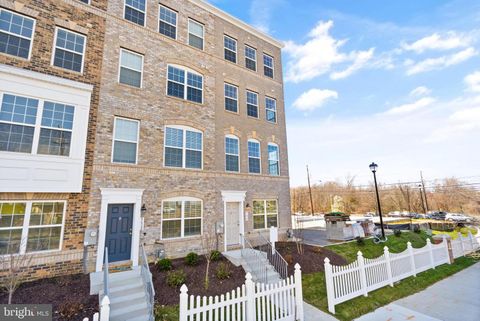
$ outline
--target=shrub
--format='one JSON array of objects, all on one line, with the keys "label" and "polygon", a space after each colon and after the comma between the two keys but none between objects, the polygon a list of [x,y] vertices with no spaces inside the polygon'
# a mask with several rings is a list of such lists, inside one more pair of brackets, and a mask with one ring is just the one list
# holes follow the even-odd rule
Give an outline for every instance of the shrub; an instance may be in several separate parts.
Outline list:
[{"label": "shrub", "polygon": [[157,268],[161,271],[167,271],[172,269],[172,264],[171,260],[167,258],[162,258],[164,259],[159,259],[156,263]]},{"label": "shrub", "polygon": [[75,301],[67,301],[60,305],[59,310],[58,310],[60,315],[67,320],[75,319],[73,318],[83,312],[84,307],[82,303]]},{"label": "shrub", "polygon": [[221,252],[217,250],[212,250],[210,253],[210,260],[212,261],[216,261],[220,260],[221,256]]},{"label": "shrub", "polygon": [[394,234],[396,237],[400,237],[402,232],[401,231],[400,229],[396,229],[394,230]]},{"label": "shrub", "polygon": [[171,271],[167,273],[167,276],[166,281],[168,286],[173,287],[178,287],[185,283],[186,279],[186,275],[184,271],[182,270],[178,270],[176,271]]},{"label": "shrub", "polygon": [[229,266],[223,262],[221,262],[218,266],[215,273],[216,273],[216,277],[220,280],[222,280],[230,278],[231,274],[232,274]]},{"label": "shrub", "polygon": [[414,232],[416,233],[420,233],[421,231],[420,226],[419,225],[415,225],[414,228]]},{"label": "shrub", "polygon": [[198,254],[194,253],[195,252],[189,252],[185,258],[185,264],[189,265],[190,266],[194,266],[198,264],[199,258]]},{"label": "shrub", "polygon": [[365,245],[365,241],[363,237],[356,237],[356,240],[357,244],[362,246]]},{"label": "shrub", "polygon": [[289,264],[293,264],[294,260],[293,255],[291,254],[288,254],[284,255],[284,257],[285,261]]},{"label": "shrub", "polygon": [[464,235],[467,235],[469,231],[469,229],[465,227],[464,227],[460,229],[460,233]]},{"label": "shrub", "polygon": [[323,252],[323,248],[318,246],[314,246],[316,247],[313,247],[313,251],[316,253],[321,253]]}]

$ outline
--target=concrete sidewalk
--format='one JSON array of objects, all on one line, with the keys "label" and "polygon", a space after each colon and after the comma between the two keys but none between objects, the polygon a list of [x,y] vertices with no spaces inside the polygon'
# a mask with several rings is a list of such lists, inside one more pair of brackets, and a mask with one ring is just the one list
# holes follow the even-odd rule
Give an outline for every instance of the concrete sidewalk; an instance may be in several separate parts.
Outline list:
[{"label": "concrete sidewalk", "polygon": [[339,320],[335,318],[328,314],[309,304],[305,302],[304,303],[304,321],[337,321]]},{"label": "concrete sidewalk", "polygon": [[418,293],[394,302],[373,312],[356,319],[358,321],[393,321],[404,320],[427,321],[476,321],[480,320],[480,263],[478,263],[448,278],[438,282],[426,289]]}]

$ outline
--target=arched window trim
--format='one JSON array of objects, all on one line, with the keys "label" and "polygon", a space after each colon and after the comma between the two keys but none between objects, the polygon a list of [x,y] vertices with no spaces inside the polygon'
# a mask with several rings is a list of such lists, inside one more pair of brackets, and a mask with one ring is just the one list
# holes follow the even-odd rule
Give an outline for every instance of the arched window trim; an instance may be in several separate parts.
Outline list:
[{"label": "arched window trim", "polygon": [[[231,173],[239,173],[241,172],[240,163],[240,152],[241,154],[240,147],[240,141],[239,137],[231,134],[227,134],[229,135],[225,135],[224,142],[225,163],[225,171]],[[227,153],[226,150],[226,139],[228,138],[237,140],[238,152],[238,154],[236,155]],[[228,155],[237,156],[238,160],[238,171],[233,171],[227,170],[226,157]]]},{"label": "arched window trim", "polygon": [[[182,196],[178,197],[163,199],[161,205],[161,219],[160,240],[172,240],[189,238],[200,237],[203,235],[203,219],[204,209],[203,200],[199,198],[186,196]],[[164,202],[182,202],[181,215],[180,219],[176,218],[170,219],[164,219]],[[179,219],[181,223],[180,226],[180,237],[174,237],[164,238],[163,231],[163,225],[164,221],[178,221]],[[201,224],[200,229],[200,234],[197,235],[185,236],[185,220],[192,220],[195,219],[200,219]],[[193,217],[185,218],[185,202],[200,202],[201,212],[199,217]]]},{"label": "arched window trim", "polygon": [[[202,104],[204,103],[204,95],[205,79],[204,75],[195,70],[185,66],[176,64],[167,64],[166,73],[166,96],[185,100],[193,103]],[[169,80],[169,67],[171,67],[183,70],[185,72],[184,79],[184,83],[181,83],[174,80]],[[184,94],[183,98],[178,97],[173,95],[169,95],[168,91],[168,87],[169,82],[170,82],[184,86]],[[202,101],[200,102],[193,101],[188,99],[188,87],[192,87],[192,88],[201,90],[202,94]],[[193,87],[188,85],[188,73],[201,77],[202,82],[201,83],[201,88]]]},{"label": "arched window trim", "polygon": [[[261,144],[257,139],[248,139],[247,143],[247,147],[248,165],[248,170],[249,174],[253,174],[260,175],[262,174],[262,165]],[[248,147],[248,143],[250,142],[257,143],[259,146],[259,156],[257,157],[252,157],[250,156],[250,152]],[[251,172],[250,167],[250,158],[259,159],[259,173]]]}]

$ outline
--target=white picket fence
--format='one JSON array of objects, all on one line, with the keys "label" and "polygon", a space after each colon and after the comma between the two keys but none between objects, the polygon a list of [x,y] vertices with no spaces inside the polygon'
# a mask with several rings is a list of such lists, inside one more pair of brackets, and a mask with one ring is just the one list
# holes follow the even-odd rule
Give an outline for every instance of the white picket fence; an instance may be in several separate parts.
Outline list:
[{"label": "white picket fence", "polygon": [[[110,301],[108,297],[109,296],[104,296],[100,304],[100,312],[95,313],[92,318],[92,321],[109,321],[110,309]],[[89,321],[89,317],[85,317],[82,321]]]},{"label": "white picket fence", "polygon": [[[356,261],[350,264],[343,266],[339,266],[331,265],[328,258],[325,259],[325,272],[328,304],[328,308],[331,313],[335,314],[335,305],[349,300],[362,295],[367,297],[369,292],[388,285],[393,286],[395,282],[411,276],[416,276],[416,274],[446,263],[450,263],[448,243],[445,236],[442,243],[433,245],[428,238],[427,243],[425,247],[417,249],[413,248],[410,242],[407,243],[407,249],[401,253],[390,253],[388,247],[384,247],[384,254],[378,258],[372,259],[364,258],[362,252],[358,251],[358,257]],[[478,249],[478,243],[471,234],[466,238],[459,236],[458,240],[452,241],[452,250],[455,257],[462,256],[475,250]]]},{"label": "white picket fence", "polygon": [[251,274],[247,272],[245,284],[238,288],[224,295],[212,297],[188,295],[188,289],[185,284],[181,287],[180,302],[180,321],[197,321],[201,320],[218,321],[287,321],[304,321],[303,306],[303,297],[300,265],[296,263],[294,275],[276,284],[253,283]]}]

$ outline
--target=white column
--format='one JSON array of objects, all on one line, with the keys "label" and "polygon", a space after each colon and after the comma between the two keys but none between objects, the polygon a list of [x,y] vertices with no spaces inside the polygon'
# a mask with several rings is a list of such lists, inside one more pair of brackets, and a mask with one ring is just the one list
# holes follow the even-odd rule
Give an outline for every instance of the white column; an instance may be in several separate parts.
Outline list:
[{"label": "white column", "polygon": [[110,301],[108,297],[109,296],[104,296],[104,297],[101,302],[100,313],[100,321],[109,321],[110,317]]},{"label": "white column", "polygon": [[324,260],[325,273],[326,285],[327,293],[328,309],[330,313],[335,314],[335,305],[334,301],[335,297],[335,293],[333,281],[333,277],[332,266],[328,257]]},{"label": "white column", "polygon": [[393,281],[392,271],[391,266],[391,262],[389,250],[387,246],[385,246],[384,249],[384,255],[386,262],[386,264],[387,274],[390,286],[392,287],[394,286]]},{"label": "white column", "polygon": [[426,245],[428,249],[430,260],[432,270],[433,268],[434,270],[436,266],[435,265],[432,246],[430,239],[427,239],[427,245]]},{"label": "white column", "polygon": [[296,313],[296,320],[300,321],[304,321],[303,300],[302,280],[302,276],[300,264],[299,266],[298,262],[295,266],[294,278],[295,286],[295,291]]},{"label": "white column", "polygon": [[[246,295],[247,299],[246,306],[246,321],[254,321],[256,320],[256,316],[255,309],[256,311],[255,300],[255,286],[250,273],[246,273],[246,283],[245,281],[246,288]],[[183,321],[185,320],[181,320],[179,321]]]},{"label": "white column", "polygon": [[407,245],[407,249],[409,254],[411,266],[412,271],[412,275],[416,277],[416,270],[414,256],[413,248],[410,241],[409,243],[408,241]]},{"label": "white column", "polygon": [[357,256],[357,257],[359,268],[361,283],[363,294],[366,298],[368,295],[367,282],[366,275],[365,264],[365,260],[361,251],[358,251]]},{"label": "white column", "polygon": [[180,294],[179,309],[179,321],[187,321],[188,303],[188,290],[187,285],[183,284],[180,290]]}]

